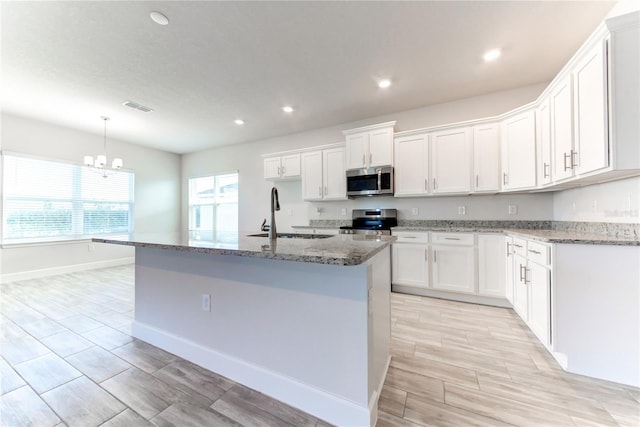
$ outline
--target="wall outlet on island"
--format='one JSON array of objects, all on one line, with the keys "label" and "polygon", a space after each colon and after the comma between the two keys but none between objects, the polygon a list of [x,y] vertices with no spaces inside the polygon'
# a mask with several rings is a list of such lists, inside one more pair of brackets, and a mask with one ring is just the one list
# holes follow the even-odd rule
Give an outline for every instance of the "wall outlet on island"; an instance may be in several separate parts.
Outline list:
[{"label": "wall outlet on island", "polygon": [[346,216],[347,215],[347,211],[346,208],[341,208],[341,214],[342,216]]},{"label": "wall outlet on island", "polygon": [[466,215],[466,206],[458,206],[458,214],[461,215]]},{"label": "wall outlet on island", "polygon": [[211,311],[211,295],[209,294],[202,294],[202,298],[201,302],[202,306],[202,311],[209,312]]},{"label": "wall outlet on island", "polygon": [[417,208],[412,208],[411,212],[413,216],[417,216],[419,213],[419,209]]},{"label": "wall outlet on island", "polygon": [[516,215],[517,213],[517,205],[508,205],[508,214],[511,215]]}]

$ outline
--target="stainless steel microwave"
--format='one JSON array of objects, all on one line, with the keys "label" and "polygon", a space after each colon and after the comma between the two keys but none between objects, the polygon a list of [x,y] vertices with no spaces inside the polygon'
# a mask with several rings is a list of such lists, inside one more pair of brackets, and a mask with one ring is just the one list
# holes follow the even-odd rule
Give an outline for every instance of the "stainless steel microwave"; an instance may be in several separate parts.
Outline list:
[{"label": "stainless steel microwave", "polygon": [[366,196],[385,195],[393,195],[394,187],[393,170],[393,166],[382,166],[378,167],[353,169],[346,171],[346,179],[347,195],[349,198]]}]

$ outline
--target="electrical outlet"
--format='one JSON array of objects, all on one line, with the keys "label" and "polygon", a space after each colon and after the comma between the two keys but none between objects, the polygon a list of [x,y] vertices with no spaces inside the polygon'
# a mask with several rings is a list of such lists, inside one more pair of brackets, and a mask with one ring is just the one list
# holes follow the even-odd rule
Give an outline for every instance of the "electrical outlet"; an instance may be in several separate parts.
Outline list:
[{"label": "electrical outlet", "polygon": [[458,214],[461,215],[466,215],[466,206],[458,206]]},{"label": "electrical outlet", "polygon": [[287,209],[287,214],[288,216],[292,216],[292,209]]},{"label": "electrical outlet", "polygon": [[95,248],[93,243],[89,243],[88,246],[88,252],[93,252]]},{"label": "electrical outlet", "polygon": [[209,312],[211,311],[211,298],[210,294],[202,294],[202,302],[201,300],[202,306],[202,311]]},{"label": "electrical outlet", "polygon": [[509,205],[508,208],[508,214],[511,215],[516,215],[517,213],[517,205]]},{"label": "electrical outlet", "polygon": [[341,210],[341,214],[342,216],[346,216],[347,215],[347,211],[346,208],[342,208]]},{"label": "electrical outlet", "polygon": [[417,216],[419,213],[419,209],[417,208],[412,208],[412,212],[411,210],[413,216]]},{"label": "electrical outlet", "polygon": [[597,200],[593,200],[592,203],[592,209],[594,213],[597,212]]}]

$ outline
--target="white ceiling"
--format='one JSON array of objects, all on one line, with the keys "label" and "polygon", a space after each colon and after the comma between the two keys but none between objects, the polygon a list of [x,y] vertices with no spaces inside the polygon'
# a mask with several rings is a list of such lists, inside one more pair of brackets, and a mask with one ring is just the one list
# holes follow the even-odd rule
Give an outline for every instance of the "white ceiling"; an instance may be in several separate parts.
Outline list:
[{"label": "white ceiling", "polygon": [[[612,7],[613,1],[552,1],[302,2],[110,1],[64,2],[1,1],[2,110],[99,134],[104,126],[99,116],[110,115],[108,137],[179,153],[304,131],[551,80]],[[494,46],[504,49],[502,59],[485,64],[480,56]],[[153,10],[162,11],[170,20],[169,26],[157,26],[148,15]],[[156,110],[145,114],[120,105],[127,99]],[[390,77],[394,83],[388,90],[379,89],[374,82],[380,77]],[[297,110],[288,116],[280,108],[289,103]],[[245,126],[234,125],[235,118],[245,119]]]}]

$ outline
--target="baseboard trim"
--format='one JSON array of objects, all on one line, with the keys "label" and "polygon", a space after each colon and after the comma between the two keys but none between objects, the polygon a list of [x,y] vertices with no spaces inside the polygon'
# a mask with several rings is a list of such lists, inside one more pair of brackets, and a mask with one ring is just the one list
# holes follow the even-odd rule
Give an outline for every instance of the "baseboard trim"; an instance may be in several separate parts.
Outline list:
[{"label": "baseboard trim", "polygon": [[344,426],[371,426],[370,421],[376,416],[370,413],[370,408],[364,407],[348,400],[275,372],[223,353],[139,322],[134,322],[132,330],[135,337],[167,351],[232,380],[279,400],[332,424]]},{"label": "baseboard trim", "polygon": [[507,308],[512,308],[512,304],[505,298],[491,297],[442,291],[405,285],[398,285],[392,284],[392,292],[402,293],[451,300],[455,301],[471,303]]},{"label": "baseboard trim", "polygon": [[135,257],[126,257],[80,264],[75,264],[57,267],[27,271],[15,273],[4,274],[0,276],[0,283],[6,283],[25,280],[35,279],[50,276],[103,268],[113,267],[122,265],[133,264],[135,261]]}]

